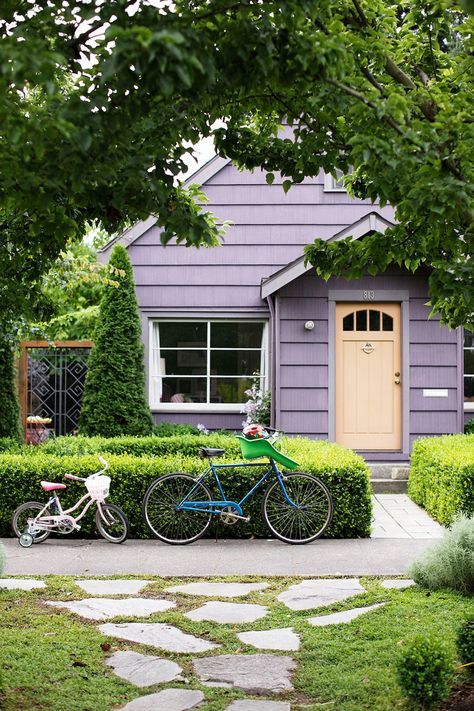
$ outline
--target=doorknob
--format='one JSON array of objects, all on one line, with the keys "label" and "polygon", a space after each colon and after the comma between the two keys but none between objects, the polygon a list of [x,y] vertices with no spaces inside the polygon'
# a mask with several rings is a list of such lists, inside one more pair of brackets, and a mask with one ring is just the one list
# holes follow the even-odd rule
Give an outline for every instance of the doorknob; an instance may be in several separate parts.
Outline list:
[{"label": "doorknob", "polygon": [[395,377],[400,377],[400,371],[399,373],[398,371],[394,373]]},{"label": "doorknob", "polygon": [[399,378],[396,378],[394,382],[396,384],[400,384],[400,382],[401,382]]}]

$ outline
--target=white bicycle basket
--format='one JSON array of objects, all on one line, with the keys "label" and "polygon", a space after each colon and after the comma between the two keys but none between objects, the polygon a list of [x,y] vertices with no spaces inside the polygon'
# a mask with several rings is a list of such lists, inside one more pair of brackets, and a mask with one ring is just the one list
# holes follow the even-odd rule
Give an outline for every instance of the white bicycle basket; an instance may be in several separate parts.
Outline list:
[{"label": "white bicycle basket", "polygon": [[109,476],[102,475],[97,477],[90,477],[86,479],[85,484],[88,492],[93,500],[103,501],[109,494],[111,479]]}]

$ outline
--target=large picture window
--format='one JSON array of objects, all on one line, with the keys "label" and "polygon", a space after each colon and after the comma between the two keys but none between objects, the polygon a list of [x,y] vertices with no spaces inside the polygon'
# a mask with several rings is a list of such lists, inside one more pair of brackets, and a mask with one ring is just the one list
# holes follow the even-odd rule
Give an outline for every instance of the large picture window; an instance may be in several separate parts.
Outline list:
[{"label": "large picture window", "polygon": [[166,409],[202,409],[209,408],[238,410],[247,399],[244,391],[250,388],[253,374],[259,372],[261,381],[261,389],[266,389],[267,354],[266,341],[266,323],[262,321],[222,321],[218,320],[198,321],[176,321],[165,320],[151,322],[151,407]]},{"label": "large picture window", "polygon": [[466,409],[474,409],[474,333],[465,333],[464,338],[464,398]]}]

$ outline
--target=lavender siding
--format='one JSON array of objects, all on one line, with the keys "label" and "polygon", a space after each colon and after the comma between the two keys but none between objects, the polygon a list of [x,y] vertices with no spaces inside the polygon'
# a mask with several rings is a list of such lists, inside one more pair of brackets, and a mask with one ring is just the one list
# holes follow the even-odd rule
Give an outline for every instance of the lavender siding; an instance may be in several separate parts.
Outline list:
[{"label": "lavender siding", "polygon": [[[329,400],[328,364],[329,335],[329,309],[328,292],[353,290],[356,295],[364,290],[385,291],[407,291],[409,295],[408,316],[409,360],[403,364],[403,374],[410,379],[408,415],[409,419],[409,436],[411,441],[420,436],[457,432],[460,428],[460,397],[459,384],[462,364],[458,332],[442,327],[436,319],[428,320],[429,308],[425,305],[428,299],[427,274],[412,275],[401,269],[392,269],[383,275],[365,278],[354,282],[331,278],[326,284],[309,272],[281,289],[276,297],[280,316],[280,341],[278,359],[280,368],[276,397],[279,411],[277,426],[292,434],[303,432],[318,437],[327,437],[329,432],[327,412]],[[422,391],[435,388],[447,389],[448,397],[426,397]],[[315,329],[307,332],[303,327],[306,320],[313,320]]]},{"label": "lavender siding", "polygon": [[[159,228],[151,227],[127,247],[134,267],[138,298],[142,313],[144,340],[148,348],[148,320],[166,315],[210,317],[222,314],[270,317],[267,303],[260,296],[260,282],[302,255],[302,247],[317,237],[328,238],[374,210],[389,220],[393,218],[393,209],[374,206],[368,201],[354,201],[345,192],[324,192],[324,174],[295,186],[285,195],[278,174],[273,185],[267,185],[264,171],[242,172],[228,164],[206,181],[203,187],[209,200],[206,207],[221,219],[233,221],[220,248],[192,250],[175,244],[162,247]],[[333,278],[326,284],[308,272],[275,294],[277,351],[270,354],[276,366],[274,399],[278,426],[291,433],[326,439],[330,430],[328,412],[330,408],[329,375],[330,332],[328,290],[403,290],[409,293],[408,320],[409,355],[404,365],[404,377],[410,379],[408,417],[410,442],[418,436],[460,431],[462,416],[461,390],[462,378],[461,342],[459,335],[428,319],[426,274],[412,275],[400,269],[393,269],[382,276],[365,278],[355,283]],[[243,418],[239,413],[157,413],[154,419],[205,424],[209,428],[239,428]],[[448,390],[448,398],[426,398],[422,391],[427,388],[444,388]],[[308,320],[314,321],[314,331],[306,331],[303,324]]]}]

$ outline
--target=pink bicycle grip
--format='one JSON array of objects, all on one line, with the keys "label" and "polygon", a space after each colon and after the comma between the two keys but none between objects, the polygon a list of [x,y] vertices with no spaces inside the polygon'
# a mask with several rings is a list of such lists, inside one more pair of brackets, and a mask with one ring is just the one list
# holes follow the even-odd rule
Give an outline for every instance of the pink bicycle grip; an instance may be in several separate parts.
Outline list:
[{"label": "pink bicycle grip", "polygon": [[69,473],[65,473],[67,474],[64,474],[64,478],[65,478],[78,481],[80,478],[76,476]]}]

